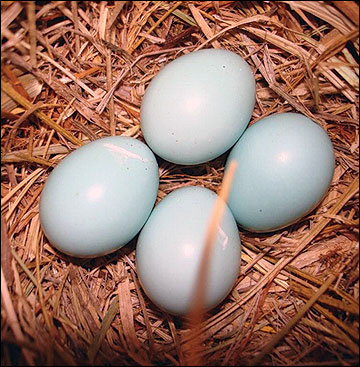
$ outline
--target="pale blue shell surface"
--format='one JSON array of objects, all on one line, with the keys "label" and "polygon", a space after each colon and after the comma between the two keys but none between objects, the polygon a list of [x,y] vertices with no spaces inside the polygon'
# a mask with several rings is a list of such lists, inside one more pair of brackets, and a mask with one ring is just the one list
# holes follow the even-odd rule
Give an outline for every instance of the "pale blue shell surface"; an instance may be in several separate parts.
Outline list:
[{"label": "pale blue shell surface", "polygon": [[255,80],[251,68],[245,60],[235,53],[224,49],[204,49],[184,55],[167,64],[152,80],[145,92],[141,106],[141,128],[145,139],[150,148],[158,155],[164,159],[174,163],[188,165],[201,163],[209,161],[219,156],[233,146],[249,123],[255,105]]},{"label": "pale blue shell surface", "polygon": [[127,244],[140,230],[149,216],[156,200],[159,181],[157,160],[150,149],[142,142],[134,138],[119,136],[103,138],[89,143],[72,152],[60,162],[50,174],[45,184],[41,195],[40,206],[40,216],[42,227],[51,244],[59,250],[69,255],[80,257],[92,257],[104,255],[114,251]]},{"label": "pale blue shell surface", "polygon": [[230,152],[226,167],[232,159],[238,163],[228,203],[237,222],[246,229],[256,232],[268,232],[283,228],[297,221],[313,210],[320,202],[326,194],[329,188],[333,177],[335,161],[333,147],[330,139],[323,128],[302,114],[294,113],[281,113],[265,117],[248,128]]},{"label": "pale blue shell surface", "polygon": [[[214,206],[217,195],[211,190],[196,186],[191,186],[177,189],[166,196],[154,209],[139,236],[136,249],[136,263],[138,275],[142,286],[145,292],[156,305],[167,312],[177,315],[184,315],[190,310],[192,302],[201,259],[203,253],[205,237],[209,224],[210,216]],[[208,275],[205,287],[205,309],[211,309],[221,302],[231,290],[239,272],[241,246],[238,228],[229,208],[226,206],[224,216],[218,227],[210,258]]]}]

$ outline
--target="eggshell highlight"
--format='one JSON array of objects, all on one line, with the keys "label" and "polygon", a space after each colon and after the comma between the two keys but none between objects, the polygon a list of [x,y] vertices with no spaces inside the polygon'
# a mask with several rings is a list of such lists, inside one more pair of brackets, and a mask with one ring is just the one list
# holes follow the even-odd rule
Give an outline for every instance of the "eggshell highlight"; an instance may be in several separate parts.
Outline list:
[{"label": "eggshell highlight", "polygon": [[224,49],[204,49],[181,56],[168,64],[153,78],[144,95],[141,107],[141,129],[147,143],[154,152],[164,159],[174,163],[188,165],[201,163],[209,161],[219,156],[230,148],[237,141],[249,122],[254,108],[255,100],[255,81],[251,68],[244,59],[235,53]]},{"label": "eggshell highlight", "polygon": [[330,139],[323,128],[302,114],[294,113],[280,113],[263,118],[247,129],[229,154],[228,162],[234,159],[237,163],[237,169],[230,194],[228,204],[237,222],[246,229],[256,232],[268,232],[283,228],[294,223],[312,211],[320,202],[326,194],[331,184],[335,164],[333,148]]},{"label": "eggshell highlight", "polygon": [[41,195],[40,206],[40,216],[42,227],[50,243],[59,250],[69,255],[80,257],[91,257],[100,256],[115,251],[129,242],[140,230],[150,214],[156,199],[159,181],[157,160],[149,148],[140,141],[130,137],[117,136],[103,138],[84,145],[71,153],[60,162],[50,174],[45,184]]},{"label": "eggshell highlight", "polygon": [[[191,186],[178,189],[170,193],[156,206],[139,236],[136,249],[136,260],[137,272],[142,286],[145,292],[156,305],[167,312],[177,315],[184,315],[190,310],[195,284],[204,247],[205,234],[208,228],[210,217],[217,195],[212,191],[202,187]],[[229,294],[239,273],[241,244],[237,225],[227,205],[224,216],[218,228],[210,259],[208,276],[205,288],[205,309],[211,309],[219,303]]]}]

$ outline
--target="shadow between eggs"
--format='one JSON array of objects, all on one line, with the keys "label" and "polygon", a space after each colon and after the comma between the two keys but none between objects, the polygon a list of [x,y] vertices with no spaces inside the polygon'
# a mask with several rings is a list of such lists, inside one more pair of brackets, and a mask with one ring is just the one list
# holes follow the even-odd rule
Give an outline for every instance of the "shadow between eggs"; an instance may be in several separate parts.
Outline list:
[{"label": "shadow between eggs", "polygon": [[49,241],[48,241],[54,252],[59,258],[66,262],[67,265],[72,264],[83,268],[88,271],[92,271],[98,268],[101,270],[101,268],[109,264],[116,264],[120,260],[127,262],[131,266],[132,266],[126,258],[126,256],[129,256],[135,249],[139,233],[132,239],[132,240],[122,247],[115,251],[105,255],[96,257],[88,258],[73,257],[62,252],[53,247]]}]

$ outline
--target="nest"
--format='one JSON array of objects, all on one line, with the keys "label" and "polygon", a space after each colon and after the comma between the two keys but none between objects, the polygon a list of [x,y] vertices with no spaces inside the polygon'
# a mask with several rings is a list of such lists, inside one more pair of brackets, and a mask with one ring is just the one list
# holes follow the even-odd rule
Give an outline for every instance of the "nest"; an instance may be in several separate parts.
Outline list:
[{"label": "nest", "polygon": [[[204,365],[359,365],[359,257],[358,236],[359,74],[358,2],[289,1],[243,2],[232,1],[82,2],[51,1],[39,2],[1,1],[2,80],[1,139],[1,252],[1,364],[7,365],[184,365],[189,363],[187,352],[201,339],[197,356]],[[241,270],[234,289],[221,305],[207,314],[196,335],[183,320],[164,313],[154,306],[142,291],[136,274],[135,257],[136,239],[115,253],[95,259],[72,259],[55,250],[42,232],[39,220],[39,198],[43,185],[52,169],[68,154],[82,144],[108,135],[124,135],[143,140],[140,128],[140,104],[147,85],[163,66],[181,55],[198,49],[211,47],[232,50],[247,60],[254,72],[257,84],[256,104],[250,124],[269,114],[292,111],[304,114],[325,128],[334,146],[336,162],[335,174],[328,194],[316,209],[296,224],[277,232],[259,235],[239,229],[242,242]],[[190,167],[175,165],[159,159],[160,184],[158,201],[176,188],[186,185],[200,185],[218,192],[222,181],[227,153],[210,162]]]}]

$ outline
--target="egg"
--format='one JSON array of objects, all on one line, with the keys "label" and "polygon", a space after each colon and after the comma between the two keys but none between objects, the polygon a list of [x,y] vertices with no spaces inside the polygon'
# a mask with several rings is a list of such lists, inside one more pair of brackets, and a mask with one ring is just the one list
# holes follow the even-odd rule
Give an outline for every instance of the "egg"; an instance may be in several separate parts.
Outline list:
[{"label": "egg", "polygon": [[294,223],[312,211],[320,202],[328,190],[332,180],[335,162],[333,148],[331,141],[324,129],[304,115],[296,113],[279,113],[261,119],[246,130],[229,154],[228,162],[235,160],[238,164],[229,198],[228,204],[237,222],[246,229],[256,232],[268,232],[283,228]]},{"label": "egg", "polygon": [[[140,282],[145,292],[155,305],[166,312],[176,315],[184,315],[190,310],[201,259],[203,254],[205,235],[207,231],[211,214],[217,195],[212,191],[203,187],[189,186],[175,190],[166,196],[154,209],[143,229],[140,233],[136,247],[136,267]],[[213,308],[225,298],[231,290],[237,277],[240,264],[240,255],[241,245],[238,229],[230,209],[226,206],[224,215],[218,226],[214,243],[212,248],[205,290],[205,299],[204,303],[206,310]]]},{"label": "egg", "polygon": [[43,188],[40,201],[40,219],[43,230],[50,243],[59,250],[69,255],[77,257],[94,257],[104,255],[114,251],[128,243],[140,230],[150,214],[156,200],[159,181],[157,160],[150,149],[142,142],[134,138],[119,136],[101,138],[87,144],[72,152],[57,165],[48,177]]},{"label": "egg", "polygon": [[141,106],[141,130],[148,145],[157,155],[170,162],[185,165],[197,164],[209,161],[219,156],[230,148],[237,141],[249,122],[254,108],[255,98],[255,81],[251,68],[244,59],[235,53],[224,49],[204,49],[184,55],[167,64],[152,80],[145,92]]}]

